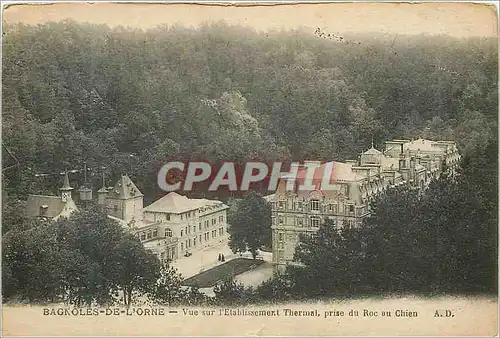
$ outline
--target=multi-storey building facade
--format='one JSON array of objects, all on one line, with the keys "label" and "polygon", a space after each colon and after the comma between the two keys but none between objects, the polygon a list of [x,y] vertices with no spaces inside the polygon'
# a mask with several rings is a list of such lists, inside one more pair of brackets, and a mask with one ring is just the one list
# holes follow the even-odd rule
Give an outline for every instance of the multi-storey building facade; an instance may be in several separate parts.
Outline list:
[{"label": "multi-storey building facade", "polygon": [[217,200],[197,199],[191,199],[173,192],[171,192],[155,202],[143,209],[143,221],[149,224],[137,229],[136,232],[143,243],[148,246],[160,245],[166,239],[175,241],[175,246],[171,246],[167,247],[165,253],[160,255],[162,259],[174,259],[181,255],[194,252],[210,246],[216,245],[227,241],[227,228],[226,217],[228,206]]},{"label": "multi-storey building facade", "polygon": [[123,175],[112,188],[102,187],[98,192],[98,203],[106,209],[109,217],[118,221],[137,236],[146,248],[157,254],[161,261],[174,260],[185,254],[195,252],[204,248],[228,241],[226,220],[228,206],[217,200],[197,199],[190,199],[175,192],[171,192],[143,209],[143,195],[127,175]]},{"label": "multi-storey building facade", "polygon": [[354,161],[325,163],[316,169],[312,178],[313,185],[322,181],[324,171],[331,168],[330,180],[332,187],[327,190],[315,189],[304,191],[297,189],[288,189],[287,186],[297,186],[297,182],[303,180],[306,173],[306,168],[299,168],[296,175],[284,176],[280,179],[276,193],[265,197],[272,204],[272,242],[275,271],[283,271],[287,264],[293,263],[293,255],[301,233],[309,233],[317,231],[320,225],[328,219],[337,227],[357,227],[369,213],[369,200],[386,189],[400,185],[406,184],[417,189],[424,189],[433,178],[438,178],[444,165],[453,172],[459,163],[460,157],[454,141],[433,141],[421,139],[415,141],[405,140],[395,140],[386,142],[385,151],[381,152],[373,147],[363,153]]}]

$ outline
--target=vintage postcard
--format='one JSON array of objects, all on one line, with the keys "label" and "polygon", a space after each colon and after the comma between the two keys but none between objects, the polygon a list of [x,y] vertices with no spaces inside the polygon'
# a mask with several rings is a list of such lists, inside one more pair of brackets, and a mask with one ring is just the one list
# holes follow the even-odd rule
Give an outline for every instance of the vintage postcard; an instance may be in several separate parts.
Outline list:
[{"label": "vintage postcard", "polygon": [[3,3],[2,22],[2,334],[6,336],[494,336],[498,335],[498,6],[486,3],[223,3]]}]

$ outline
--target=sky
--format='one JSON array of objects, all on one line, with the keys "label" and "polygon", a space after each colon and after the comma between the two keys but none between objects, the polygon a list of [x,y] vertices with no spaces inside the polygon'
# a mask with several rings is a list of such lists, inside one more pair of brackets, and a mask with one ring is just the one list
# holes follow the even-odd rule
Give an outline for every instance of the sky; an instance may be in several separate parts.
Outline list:
[{"label": "sky", "polygon": [[162,24],[172,25],[177,24],[196,27],[202,23],[224,20],[230,24],[237,24],[251,27],[257,30],[290,29],[301,27],[316,29],[320,28],[326,33],[365,33],[369,32],[411,34],[446,34],[457,37],[482,36],[496,36],[498,32],[498,21],[496,15],[496,9],[493,5],[466,3],[359,3],[300,4],[286,4],[257,6],[252,4],[232,6],[226,3],[221,5],[195,4],[109,3],[69,3],[26,5],[13,5],[3,9],[3,23],[21,22],[33,24],[70,19],[77,21],[147,29]]}]

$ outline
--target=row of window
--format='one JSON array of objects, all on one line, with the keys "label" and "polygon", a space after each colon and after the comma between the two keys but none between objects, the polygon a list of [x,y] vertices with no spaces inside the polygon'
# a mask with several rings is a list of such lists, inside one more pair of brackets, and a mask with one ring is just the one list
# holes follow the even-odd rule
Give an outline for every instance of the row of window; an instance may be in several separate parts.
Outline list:
[{"label": "row of window", "polygon": [[[142,242],[143,241],[158,237],[158,230],[157,228],[151,229],[140,233],[139,236]],[[180,231],[180,238],[191,234],[191,232],[196,233],[196,225],[187,225],[184,229]],[[209,228],[211,223],[211,225],[217,224],[217,219],[213,217],[213,219],[205,221],[205,228]],[[173,233],[171,229],[167,228],[164,233],[165,237],[172,237]],[[224,219],[223,215],[219,216],[218,220],[221,224]],[[198,225],[198,230],[202,232],[202,224],[201,221]]]},{"label": "row of window", "polygon": [[[310,211],[321,211],[321,204],[319,200],[315,199],[309,201],[309,203],[301,202],[302,201],[296,202],[292,202],[290,210],[294,210],[301,211],[308,206]],[[329,212],[335,214],[338,212],[338,205],[335,203],[331,203],[323,206],[323,212]],[[273,210],[288,210],[286,201],[273,202]],[[354,205],[349,205],[348,207],[349,212],[354,212]]]},{"label": "row of window", "polygon": [[[202,243],[202,236],[200,233],[199,235],[189,239],[187,239],[183,242],[180,243],[181,252],[182,251],[186,249],[186,250],[192,247],[196,247],[199,243],[200,246]],[[210,232],[205,232],[204,235],[204,239],[205,241],[209,241],[211,236],[212,240],[218,236],[223,236],[224,234],[224,228],[222,227],[217,230],[213,230],[210,234]]]},{"label": "row of window", "polygon": [[[184,230],[181,230],[180,236],[182,237],[185,235],[191,234],[191,232],[195,233],[196,231],[196,226],[194,225],[192,226],[186,226]],[[214,218],[213,219],[204,221],[203,228],[206,229],[210,227],[210,225],[214,225],[217,224],[217,220],[218,219]],[[222,215],[218,217],[219,223],[223,223],[224,217],[223,215]],[[202,222],[198,223],[198,231],[202,231]]]},{"label": "row of window", "polygon": [[[158,230],[156,227],[155,229],[151,229],[147,231],[141,232],[139,235],[141,241],[143,241],[158,237]],[[165,236],[170,237],[173,235],[167,236],[167,230],[169,230],[170,229],[166,229],[165,232]]]},{"label": "row of window", "polygon": [[[307,217],[304,221],[304,218],[295,218],[294,221],[294,226],[304,226],[305,223],[308,227],[319,227],[323,222],[320,216],[312,216],[308,218]],[[344,220],[344,226],[346,226],[350,228],[354,226],[354,220]],[[283,216],[277,219],[279,219],[279,225],[284,225],[284,221]],[[334,226],[336,225],[337,221],[335,220],[331,220]],[[276,224],[276,218],[273,218],[273,224]]]}]

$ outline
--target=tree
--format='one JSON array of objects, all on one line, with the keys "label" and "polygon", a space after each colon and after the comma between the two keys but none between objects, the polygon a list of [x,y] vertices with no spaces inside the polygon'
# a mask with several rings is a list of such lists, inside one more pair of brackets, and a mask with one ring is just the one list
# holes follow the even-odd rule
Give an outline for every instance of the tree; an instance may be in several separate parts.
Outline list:
[{"label": "tree", "polygon": [[339,230],[332,221],[327,220],[317,232],[308,235],[302,234],[294,255],[295,265],[290,266],[283,278],[292,278],[293,282],[292,288],[296,294],[309,297],[340,296],[358,294],[362,291],[363,274],[365,274],[363,262],[362,245],[358,229],[343,228]]},{"label": "tree", "polygon": [[251,251],[254,260],[257,255],[257,249],[263,245],[270,246],[271,242],[271,206],[265,199],[253,191],[249,191],[237,204],[237,210],[233,213],[228,214],[228,222],[231,226],[228,228],[230,235],[230,246],[235,253],[247,248]]},{"label": "tree", "polygon": [[180,303],[185,299],[187,292],[182,286],[183,279],[176,269],[168,265],[166,265],[161,268],[160,275],[156,282],[148,293],[148,298],[154,303],[162,305],[176,305]]},{"label": "tree", "polygon": [[245,304],[250,303],[255,295],[254,291],[252,287],[245,288],[245,286],[240,282],[235,281],[230,275],[222,281],[217,284],[214,288],[215,298],[215,302],[219,304],[229,304],[233,305],[238,304]]},{"label": "tree", "polygon": [[4,270],[8,275],[7,283],[3,288],[5,298],[19,297],[32,302],[47,302],[62,301],[78,306],[96,304],[109,304],[113,302],[114,295],[121,290],[124,294],[124,304],[130,306],[134,289],[146,293],[159,276],[160,263],[156,256],[146,251],[140,242],[122,228],[120,224],[108,217],[96,205],[89,205],[84,209],[68,218],[62,218],[57,221],[34,221],[28,229],[10,231],[8,235],[3,237],[3,260]]},{"label": "tree", "polygon": [[153,254],[144,250],[143,245],[135,238],[130,235],[123,238],[113,249],[112,261],[114,262],[113,268],[113,277],[120,286],[123,293],[124,304],[128,307],[131,305],[133,292],[135,290],[140,291],[144,294],[149,291],[160,276],[160,263],[157,257]]}]

